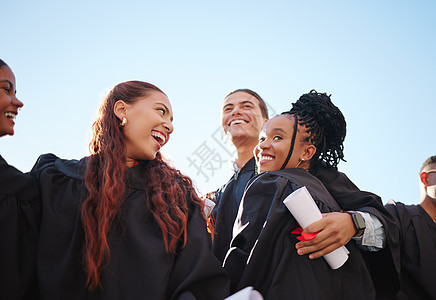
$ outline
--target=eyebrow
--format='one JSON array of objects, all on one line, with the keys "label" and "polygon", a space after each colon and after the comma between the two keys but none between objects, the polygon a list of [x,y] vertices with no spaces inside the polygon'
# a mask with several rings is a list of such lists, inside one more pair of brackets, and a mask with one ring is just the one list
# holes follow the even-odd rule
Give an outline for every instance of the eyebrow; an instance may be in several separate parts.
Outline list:
[{"label": "eyebrow", "polygon": [[224,105],[223,108],[224,109],[229,106],[234,106],[234,104],[232,103],[228,103]]},{"label": "eyebrow", "polygon": [[[248,103],[249,104],[255,105],[254,104],[252,101],[248,100],[243,100],[245,101],[241,101],[235,104],[241,104],[243,105]],[[224,109],[229,106],[233,106],[236,105],[232,103],[228,103],[224,105],[223,108]]]},{"label": "eyebrow", "polygon": [[5,82],[9,83],[10,86],[13,87],[12,81],[11,83],[9,80],[5,79],[4,80],[0,80],[0,82]]},{"label": "eyebrow", "polygon": [[272,132],[277,131],[287,134],[287,133],[284,129],[280,128],[274,128],[270,131]]},{"label": "eyebrow", "polygon": [[254,104],[253,102],[249,100],[246,100],[239,103],[243,104],[247,104],[247,103],[255,105]]},{"label": "eyebrow", "polygon": [[[166,113],[170,114],[168,113],[170,113],[169,109],[164,103],[158,102],[157,103],[157,104],[161,104],[165,109]],[[172,123],[173,120],[173,116],[172,115],[170,119]]]}]

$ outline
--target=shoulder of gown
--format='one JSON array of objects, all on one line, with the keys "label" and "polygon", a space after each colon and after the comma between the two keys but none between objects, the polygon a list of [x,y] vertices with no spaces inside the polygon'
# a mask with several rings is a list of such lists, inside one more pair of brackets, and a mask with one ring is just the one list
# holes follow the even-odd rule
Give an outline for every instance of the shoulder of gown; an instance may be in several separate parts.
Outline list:
[{"label": "shoulder of gown", "polygon": [[6,299],[35,299],[35,295],[38,295],[36,276],[36,255],[38,240],[41,212],[39,197],[39,191],[36,179],[10,165],[0,156],[0,240],[2,244],[0,248],[0,295]]}]

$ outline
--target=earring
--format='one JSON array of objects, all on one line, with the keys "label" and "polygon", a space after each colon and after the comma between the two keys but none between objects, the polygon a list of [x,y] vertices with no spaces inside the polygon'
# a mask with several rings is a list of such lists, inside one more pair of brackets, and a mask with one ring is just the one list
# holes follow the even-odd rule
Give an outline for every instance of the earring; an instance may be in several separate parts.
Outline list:
[{"label": "earring", "polygon": [[127,118],[123,117],[122,120],[121,125],[120,123],[120,127],[124,127],[127,123]]},{"label": "earring", "polygon": [[301,163],[304,162],[304,159],[300,159],[300,160],[296,166],[295,168],[298,168]]}]

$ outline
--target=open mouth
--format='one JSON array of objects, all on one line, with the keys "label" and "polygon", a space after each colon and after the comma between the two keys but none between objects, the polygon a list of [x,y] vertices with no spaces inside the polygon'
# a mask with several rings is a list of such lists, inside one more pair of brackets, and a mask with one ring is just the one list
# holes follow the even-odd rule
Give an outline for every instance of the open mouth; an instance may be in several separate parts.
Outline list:
[{"label": "open mouth", "polygon": [[166,138],[162,133],[154,131],[152,131],[151,134],[153,138],[157,141],[160,146],[163,146],[165,144]]},{"label": "open mouth", "polygon": [[266,161],[270,161],[274,160],[274,157],[273,156],[265,155],[258,155],[259,161],[259,162]]},{"label": "open mouth", "polygon": [[229,124],[229,126],[241,124],[247,123],[247,121],[240,119],[235,119],[237,120],[232,120]]},{"label": "open mouth", "polygon": [[9,112],[5,112],[5,116],[10,119],[15,120],[15,119],[17,115],[17,113]]}]

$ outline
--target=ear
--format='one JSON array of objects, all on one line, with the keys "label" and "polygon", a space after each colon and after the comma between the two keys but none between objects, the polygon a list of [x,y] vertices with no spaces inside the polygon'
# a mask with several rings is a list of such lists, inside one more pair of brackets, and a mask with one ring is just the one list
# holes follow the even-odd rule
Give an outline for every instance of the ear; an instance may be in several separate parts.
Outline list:
[{"label": "ear", "polygon": [[316,152],[316,147],[314,145],[310,144],[308,145],[307,145],[303,152],[302,157],[299,158],[303,160],[305,161],[308,161],[313,157]]},{"label": "ear", "polygon": [[426,188],[428,185],[428,173],[425,172],[421,172],[420,175],[420,180],[424,185]]},{"label": "ear", "polygon": [[123,117],[126,117],[126,115],[128,104],[126,103],[122,100],[119,100],[115,102],[114,107],[114,113],[117,117],[118,119],[122,120]]}]

